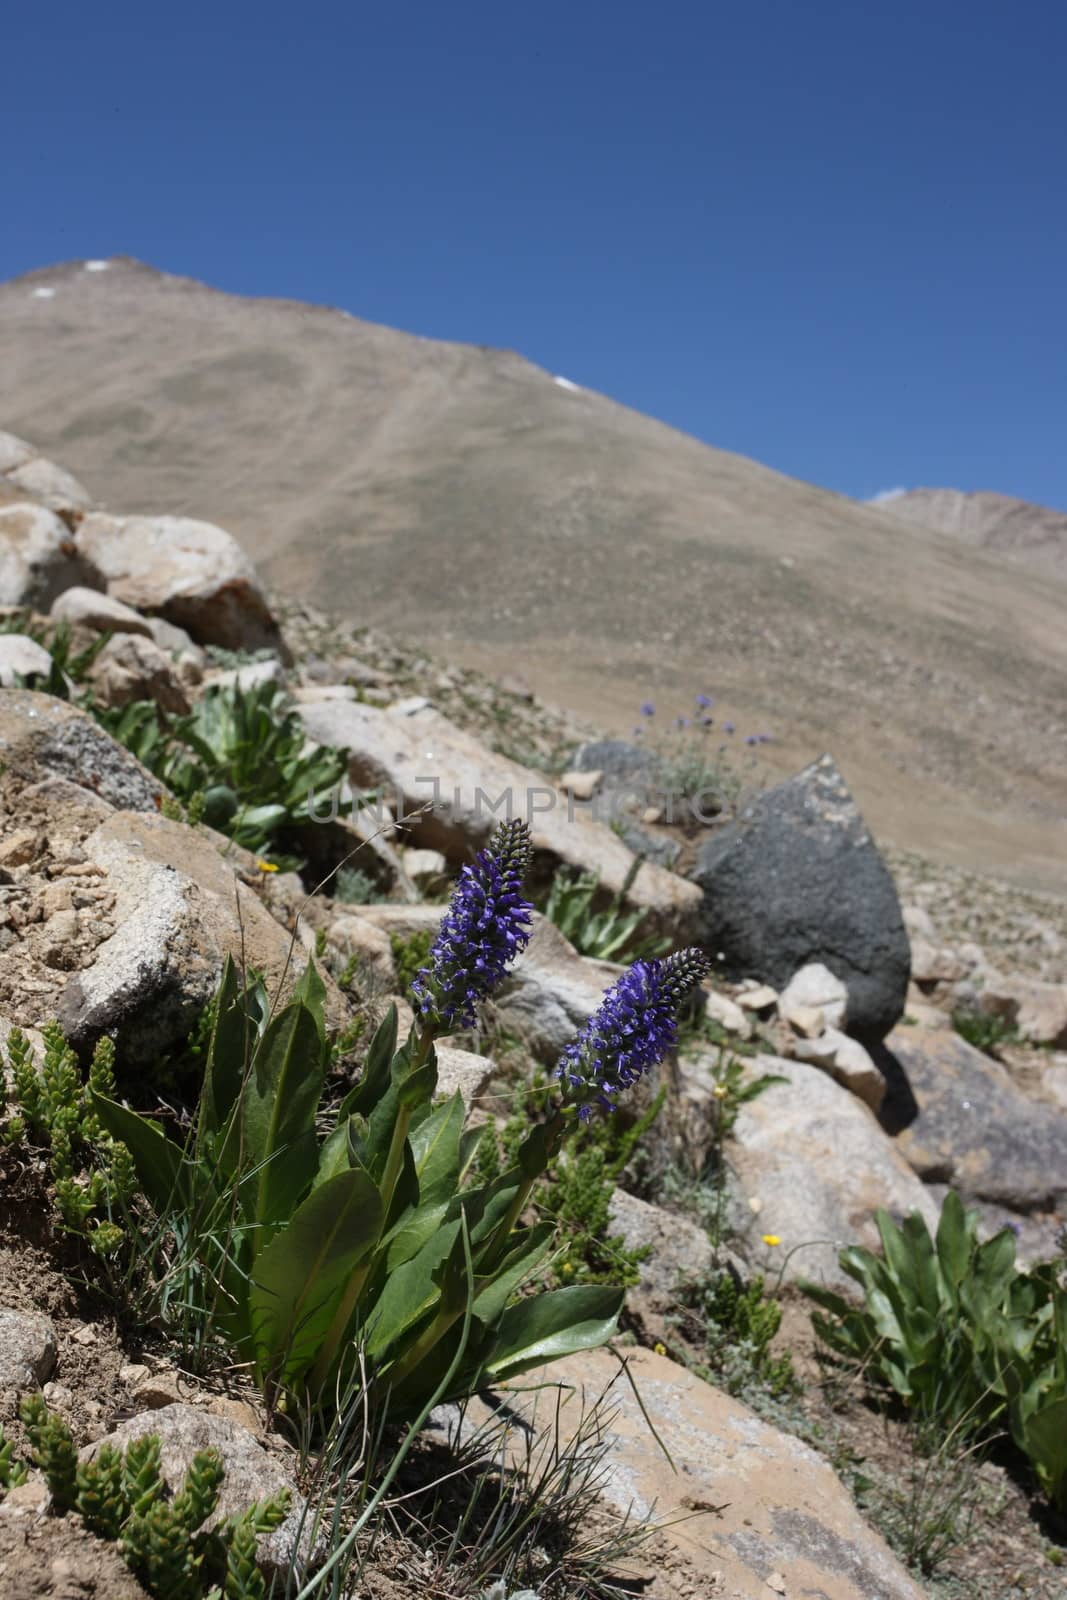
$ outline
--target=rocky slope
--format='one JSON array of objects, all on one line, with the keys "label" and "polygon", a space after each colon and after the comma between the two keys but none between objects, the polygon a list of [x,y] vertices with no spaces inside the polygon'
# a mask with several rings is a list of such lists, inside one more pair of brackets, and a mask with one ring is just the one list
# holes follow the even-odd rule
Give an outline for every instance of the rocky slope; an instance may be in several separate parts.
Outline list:
[{"label": "rocky slope", "polygon": [[918,488],[882,497],[876,502],[880,509],[913,525],[953,537],[971,547],[1001,555],[1019,567],[1059,581],[1067,579],[1067,514],[989,491],[964,492],[951,489]]},{"label": "rocky slope", "polygon": [[830,746],[879,835],[972,868],[990,865],[1036,887],[1067,884],[1062,826],[1067,804],[1065,581],[812,487],[699,443],[594,393],[569,386],[511,352],[451,345],[380,328],[327,308],[230,296],[125,259],[95,271],[74,261],[0,286],[0,421],[90,480],[96,497],[120,510],[206,517],[231,529],[277,589],[499,674],[520,669],[540,694],[625,734],[648,694],[669,714],[685,710],[696,690],[717,694],[719,715],[775,736],[767,760],[782,775]]}]

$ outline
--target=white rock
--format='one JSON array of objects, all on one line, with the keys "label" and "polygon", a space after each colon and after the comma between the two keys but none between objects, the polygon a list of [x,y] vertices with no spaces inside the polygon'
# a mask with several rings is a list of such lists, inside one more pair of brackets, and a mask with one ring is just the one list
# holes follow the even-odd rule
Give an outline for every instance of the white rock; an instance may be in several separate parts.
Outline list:
[{"label": "white rock", "polygon": [[451,1097],[458,1090],[461,1094],[468,1113],[478,1108],[478,1102],[495,1071],[492,1059],[476,1053],[446,1045],[439,1045],[436,1049],[438,1072],[437,1096]]},{"label": "white rock", "polygon": [[20,438],[10,433],[0,431],[0,474],[7,474],[30,461],[35,453],[33,447]]},{"label": "white rock", "polygon": [[84,583],[92,577],[91,569],[78,555],[69,528],[55,512],[42,505],[17,501],[0,507],[0,604],[10,606],[31,605],[38,609],[47,609],[58,595],[71,585]]},{"label": "white rock", "polygon": [[594,770],[580,771],[565,772],[559,780],[559,787],[562,791],[571,795],[577,800],[590,801],[600,788],[603,781],[603,772]]},{"label": "white rock", "polygon": [[777,991],[769,985],[763,984],[739,992],[737,996],[737,1003],[742,1009],[755,1013],[767,1011],[776,1004],[778,997]]},{"label": "white rock", "polygon": [[78,550],[102,573],[108,592],[140,611],[161,613],[167,620],[188,630],[197,641],[232,648],[270,648],[286,653],[250,559],[230,535],[213,524],[172,515],[116,517],[99,513],[85,517],[76,531]]},{"label": "white rock", "polygon": [[793,1048],[796,1059],[816,1065],[826,1070],[840,1083],[876,1112],[881,1108],[886,1092],[887,1082],[861,1043],[836,1029],[829,1028],[816,1038],[796,1038]]},{"label": "white rock", "polygon": [[31,494],[51,509],[61,513],[73,513],[87,510],[93,503],[88,491],[72,473],[39,455],[4,474],[10,481]]},{"label": "white rock", "polygon": [[281,688],[285,686],[286,676],[284,667],[277,658],[245,664],[213,674],[208,680],[208,687],[234,688],[243,693],[252,692],[267,684],[274,684]]},{"label": "white rock", "polygon": [[387,932],[368,919],[354,912],[347,912],[336,917],[330,925],[328,936],[330,943],[339,948],[346,956],[357,956],[361,966],[371,973],[384,992],[391,992],[396,984],[396,974],[390,938]]},{"label": "white rock", "polygon": [[792,978],[777,1000],[780,1018],[789,1023],[793,1007],[819,1008],[828,1027],[844,1028],[847,1003],[847,988],[844,982],[820,962],[805,965]]},{"label": "white rock", "polygon": [[751,1037],[752,1025],[750,1018],[733,999],[714,990],[706,991],[705,1010],[706,1016],[718,1023],[729,1032],[733,1033],[746,1040]]},{"label": "white rock", "polygon": [[58,595],[51,607],[51,617],[84,626],[100,632],[129,633],[152,638],[153,630],[150,622],[133,609],[103,592],[76,584]]},{"label": "white rock", "polygon": [[18,634],[0,634],[0,687],[15,688],[18,679],[37,677],[46,679],[52,670],[52,658],[48,650],[29,637]]},{"label": "white rock", "polygon": [[405,872],[410,880],[423,892],[430,888],[440,886],[448,877],[448,863],[444,855],[438,850],[408,848],[401,852],[401,859]]},{"label": "white rock", "polygon": [[189,712],[189,703],[171,658],[149,637],[137,633],[126,632],[115,634],[104,646],[89,670],[88,678],[103,705],[118,707],[134,701],[152,700],[165,711],[181,715]]}]

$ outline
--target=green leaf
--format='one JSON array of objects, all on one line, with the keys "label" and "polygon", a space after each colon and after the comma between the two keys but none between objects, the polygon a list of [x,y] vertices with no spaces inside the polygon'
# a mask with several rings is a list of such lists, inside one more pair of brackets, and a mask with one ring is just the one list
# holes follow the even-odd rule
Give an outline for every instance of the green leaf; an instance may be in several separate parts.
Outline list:
[{"label": "green leaf", "polygon": [[625,1290],[602,1286],[572,1286],[522,1300],[504,1312],[485,1369],[494,1381],[501,1382],[543,1364],[584,1349],[595,1348],[605,1343],[614,1335],[625,1298]]},{"label": "green leaf", "polygon": [[124,1106],[90,1090],[90,1098],[101,1123],[113,1137],[126,1145],[132,1157],[142,1189],[161,1218],[178,1208],[191,1209],[195,1203],[193,1169],[186,1161],[181,1147],[169,1140],[155,1124]]},{"label": "green leaf", "polygon": [[440,1226],[415,1257],[401,1265],[387,1277],[381,1294],[365,1325],[365,1349],[372,1360],[379,1361],[403,1335],[411,1331],[438,1302],[440,1290],[434,1274],[448,1258],[461,1232],[462,1222],[457,1220]]},{"label": "green leaf", "polygon": [[957,1299],[957,1292],[967,1273],[971,1256],[973,1238],[962,1202],[954,1190],[950,1190],[944,1200],[936,1234],[936,1248],[943,1280],[950,1290],[953,1301]]},{"label": "green leaf", "polygon": [[391,1066],[397,1047],[398,1015],[395,1003],[389,1009],[379,1025],[369,1047],[362,1077],[344,1099],[338,1113],[338,1121],[354,1113],[368,1116],[388,1089],[391,1081]]},{"label": "green leaf", "polygon": [[215,1003],[215,1010],[200,1099],[197,1145],[198,1153],[205,1153],[209,1139],[226,1123],[236,1102],[250,1054],[249,1023],[237,971],[231,957],[227,954]]},{"label": "green leaf", "polygon": [[460,1140],[465,1113],[463,1098],[458,1089],[451,1098],[437,1108],[410,1133],[409,1139],[418,1179],[420,1205],[450,1199],[458,1187],[460,1163]]},{"label": "green leaf", "polygon": [[504,1259],[496,1273],[485,1279],[476,1280],[474,1305],[477,1316],[488,1325],[493,1324],[503,1312],[512,1296],[530,1276],[551,1248],[555,1234],[555,1224],[545,1221],[518,1237],[515,1246]]},{"label": "green leaf", "polygon": [[374,1247],[381,1225],[381,1204],[377,1189],[364,1170],[350,1170],[328,1180],[299,1206],[286,1226],[260,1252],[252,1272],[248,1304],[258,1370],[284,1384],[293,1383],[313,1362],[339,1299],[352,1274]]},{"label": "green leaf", "polygon": [[257,1049],[241,1095],[240,1132],[243,1170],[251,1174],[242,1187],[242,1203],[247,1217],[261,1229],[279,1224],[288,1217],[314,1177],[318,1159],[314,1123],[324,1079],[322,1040],[316,1015],[302,1002],[294,1000],[269,1024]]},{"label": "green leaf", "polygon": [[1061,1396],[1040,1410],[1025,1418],[1016,1441],[1024,1450],[1033,1464],[1043,1489],[1058,1510],[1067,1510],[1067,1396]]}]

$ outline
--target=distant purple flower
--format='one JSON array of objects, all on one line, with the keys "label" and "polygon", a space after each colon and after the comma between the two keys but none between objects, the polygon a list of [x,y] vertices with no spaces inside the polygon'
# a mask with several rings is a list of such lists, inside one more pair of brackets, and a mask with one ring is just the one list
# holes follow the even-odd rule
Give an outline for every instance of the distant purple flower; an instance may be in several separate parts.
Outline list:
[{"label": "distant purple flower", "polygon": [[714,718],[709,715],[705,715],[700,720],[702,726],[709,728],[714,725]]},{"label": "distant purple flower", "polygon": [[666,958],[635,962],[605,994],[599,1007],[573,1043],[563,1053],[557,1073],[567,1103],[577,1106],[580,1119],[587,1120],[597,1106],[611,1113],[615,1108],[615,1096],[638,1081],[644,1073],[665,1057],[676,1043],[676,1014],[679,1003],[712,966],[709,959],[700,949],[690,948]]},{"label": "distant purple flower", "polygon": [[676,726],[681,729],[688,728],[689,726],[689,718],[681,715],[678,715],[675,720]]},{"label": "distant purple flower", "polygon": [[723,724],[723,731],[731,736],[736,731],[734,722],[728,721]]},{"label": "distant purple flower", "polygon": [[1007,1222],[1003,1225],[1014,1234],[1017,1239],[1020,1236],[1022,1231],[1022,1226],[1020,1222],[1012,1220]]},{"label": "distant purple flower", "polygon": [[708,709],[712,706],[714,702],[712,698],[704,694],[698,694],[695,699],[695,703],[698,708],[704,710]]},{"label": "distant purple flower", "polygon": [[429,965],[419,971],[411,986],[421,1018],[432,1028],[474,1025],[476,1004],[487,996],[529,941],[532,906],[523,896],[523,879],[532,855],[528,824],[519,819],[499,825],[488,847],[479,852],[474,863],[463,866],[429,957]]},{"label": "distant purple flower", "polygon": [[747,746],[755,746],[759,741],[758,736],[754,734],[750,734],[746,736],[744,741]]},{"label": "distant purple flower", "polygon": [[640,714],[645,717],[652,717],[655,713],[655,704],[649,701],[645,701],[640,708]]}]

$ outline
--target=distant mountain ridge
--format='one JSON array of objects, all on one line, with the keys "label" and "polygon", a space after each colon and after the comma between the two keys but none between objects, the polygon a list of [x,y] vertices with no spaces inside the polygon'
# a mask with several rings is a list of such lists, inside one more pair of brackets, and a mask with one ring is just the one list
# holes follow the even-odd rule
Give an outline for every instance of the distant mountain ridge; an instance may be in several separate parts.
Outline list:
[{"label": "distant mountain ridge", "polygon": [[1062,580],[1067,580],[1067,514],[991,491],[966,492],[950,489],[919,488],[878,497],[872,504],[915,525],[956,537],[973,546],[1002,555],[1009,560]]},{"label": "distant mountain ridge", "polygon": [[164,512],[207,518],[235,533],[273,586],[485,670],[522,673],[539,694],[626,735],[643,700],[657,703],[656,726],[690,709],[696,692],[715,694],[717,719],[775,736],[766,758],[782,774],[831,749],[873,828],[889,840],[1067,892],[1067,583],[950,535],[913,527],[889,508],[866,506],[707,445],[506,352],[414,336],[323,307],[241,297],[122,258],[49,267],[0,285],[0,423],[75,473],[100,501],[120,512]]}]

